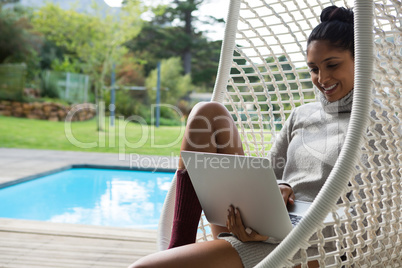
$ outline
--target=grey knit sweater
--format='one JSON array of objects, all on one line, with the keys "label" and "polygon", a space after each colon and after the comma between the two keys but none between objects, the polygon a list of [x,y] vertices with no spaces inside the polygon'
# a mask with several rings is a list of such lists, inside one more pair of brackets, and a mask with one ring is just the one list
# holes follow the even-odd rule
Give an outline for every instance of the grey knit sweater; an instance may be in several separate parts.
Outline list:
[{"label": "grey knit sweater", "polygon": [[289,184],[293,189],[297,200],[312,202],[317,195],[330,173],[338,157],[345,138],[350,117],[353,95],[353,91],[341,99],[331,103],[327,101],[323,95],[319,92],[320,102],[312,103],[295,108],[290,115],[280,133],[276,138],[275,142],[270,152],[271,161],[279,184],[284,183]]}]

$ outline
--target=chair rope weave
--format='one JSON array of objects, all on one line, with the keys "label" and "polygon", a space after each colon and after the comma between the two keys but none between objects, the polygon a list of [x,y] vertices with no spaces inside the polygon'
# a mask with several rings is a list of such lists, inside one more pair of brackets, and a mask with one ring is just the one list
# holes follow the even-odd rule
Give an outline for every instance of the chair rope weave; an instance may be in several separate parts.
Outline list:
[{"label": "chair rope weave", "polygon": [[[402,267],[401,162],[401,116],[402,2],[398,0],[358,0],[354,2],[337,0],[231,0],[218,74],[212,100],[222,102],[234,117],[244,144],[245,154],[253,156],[266,156],[276,136],[293,108],[306,103],[317,101],[306,63],[306,44],[308,35],[319,22],[319,15],[322,9],[330,5],[354,7],[355,17],[355,89],[352,113],[347,135],[342,151],[329,177],[306,216],[279,246],[260,263],[257,267],[290,267],[300,264],[306,268],[308,261],[317,260],[321,267]],[[174,203],[174,182],[173,189],[169,193],[161,219],[159,249],[166,249],[169,239]],[[212,239],[206,219],[201,219],[199,241]],[[333,222],[323,224],[325,216],[332,212]],[[329,228],[333,230],[330,236],[322,230]],[[341,208],[346,216],[340,217],[337,212]]]}]

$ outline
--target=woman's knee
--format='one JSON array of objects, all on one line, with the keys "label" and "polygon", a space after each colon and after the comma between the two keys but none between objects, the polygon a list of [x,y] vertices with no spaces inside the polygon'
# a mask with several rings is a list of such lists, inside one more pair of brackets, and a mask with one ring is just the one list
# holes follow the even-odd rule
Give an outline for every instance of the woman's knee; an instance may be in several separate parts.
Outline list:
[{"label": "woman's knee", "polygon": [[200,151],[217,153],[236,154],[243,154],[242,143],[234,121],[232,117],[224,105],[217,102],[201,102],[195,106],[189,116],[184,137],[182,143],[181,150]]},{"label": "woman's knee", "polygon": [[225,106],[220,103],[216,102],[201,102],[196,104],[192,110],[189,116],[188,122],[188,126],[191,128],[207,129],[214,130],[234,125],[233,119],[228,111]]},{"label": "woman's knee", "polygon": [[210,118],[216,116],[222,116],[229,115],[228,111],[224,105],[218,102],[198,102],[193,108],[189,116],[189,117],[200,116],[204,116]]}]

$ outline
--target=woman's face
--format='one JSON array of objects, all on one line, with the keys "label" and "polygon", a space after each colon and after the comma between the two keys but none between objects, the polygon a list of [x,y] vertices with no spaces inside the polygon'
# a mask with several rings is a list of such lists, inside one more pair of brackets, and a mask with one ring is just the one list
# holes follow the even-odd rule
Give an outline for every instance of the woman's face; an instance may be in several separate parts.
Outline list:
[{"label": "woman's face", "polygon": [[310,43],[307,49],[307,63],[310,69],[312,81],[315,85],[324,95],[329,102],[337,101],[347,95],[354,87],[354,59],[350,51],[335,48],[328,43],[328,41],[322,40],[315,40]]}]

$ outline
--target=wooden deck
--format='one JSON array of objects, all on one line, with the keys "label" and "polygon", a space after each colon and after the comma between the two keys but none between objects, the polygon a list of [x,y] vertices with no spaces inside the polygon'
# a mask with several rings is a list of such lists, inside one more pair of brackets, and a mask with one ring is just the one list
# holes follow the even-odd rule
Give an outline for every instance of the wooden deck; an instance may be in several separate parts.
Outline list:
[{"label": "wooden deck", "polygon": [[55,268],[74,267],[107,267],[111,268],[116,267],[126,267],[133,262],[141,257],[157,251],[156,246],[156,231],[152,230],[138,230],[123,228],[108,227],[53,223],[34,221],[8,219],[0,218],[0,267],[14,268],[21,267],[51,267]]}]

